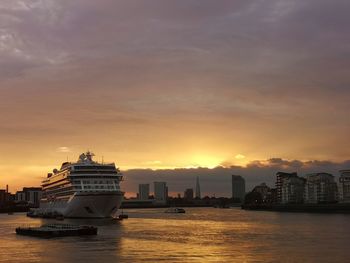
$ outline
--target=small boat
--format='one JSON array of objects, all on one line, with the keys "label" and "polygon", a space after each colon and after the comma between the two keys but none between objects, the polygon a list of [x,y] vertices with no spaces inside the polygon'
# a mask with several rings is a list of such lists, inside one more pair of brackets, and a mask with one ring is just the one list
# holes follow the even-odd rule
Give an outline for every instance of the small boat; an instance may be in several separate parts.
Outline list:
[{"label": "small boat", "polygon": [[166,213],[186,213],[186,212],[183,208],[171,207],[172,208],[168,208],[165,212]]},{"label": "small boat", "polygon": [[48,225],[43,225],[39,227],[20,227],[16,228],[16,234],[23,235],[39,237],[46,238],[58,237],[69,236],[92,235],[97,235],[97,227],[91,226],[87,226],[83,225],[83,226],[63,224],[46,224]]}]

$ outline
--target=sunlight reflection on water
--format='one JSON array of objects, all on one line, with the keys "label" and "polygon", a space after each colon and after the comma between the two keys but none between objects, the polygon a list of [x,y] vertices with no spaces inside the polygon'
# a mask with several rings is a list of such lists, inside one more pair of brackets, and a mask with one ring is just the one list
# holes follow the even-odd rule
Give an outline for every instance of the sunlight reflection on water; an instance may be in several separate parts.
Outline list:
[{"label": "sunlight reflection on water", "polygon": [[[347,249],[347,244],[350,239],[350,231],[347,225],[350,215],[304,214],[244,211],[239,209],[187,208],[187,214],[165,214],[163,209],[124,210],[130,218],[121,222],[109,220],[65,220],[64,223],[91,224],[99,226],[99,235],[90,237],[71,237],[46,240],[29,237],[17,236],[14,232],[15,226],[26,225],[40,225],[45,220],[27,218],[24,214],[6,215],[0,215],[0,262],[141,262],[296,262],[346,262],[350,254]],[[56,220],[49,220],[50,224]]]}]

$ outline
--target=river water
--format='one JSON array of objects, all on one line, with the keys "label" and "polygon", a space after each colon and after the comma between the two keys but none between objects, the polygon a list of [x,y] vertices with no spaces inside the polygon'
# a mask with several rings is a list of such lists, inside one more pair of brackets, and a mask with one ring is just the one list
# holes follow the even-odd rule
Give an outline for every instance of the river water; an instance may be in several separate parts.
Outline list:
[{"label": "river water", "polygon": [[[202,208],[186,208],[186,214],[165,214],[163,209],[136,209],[123,211],[129,215],[129,219],[118,222],[110,220],[67,220],[61,221],[26,218],[25,214],[0,215],[0,262],[148,262],[350,262],[350,251],[349,247],[350,237],[350,215],[331,214],[284,213],[256,211],[245,211],[238,208],[228,209]],[[43,223],[58,223],[91,224],[99,226],[99,232],[97,236],[84,237],[69,237],[49,239],[42,239],[16,235],[14,231],[17,226],[30,225],[39,225]]]}]

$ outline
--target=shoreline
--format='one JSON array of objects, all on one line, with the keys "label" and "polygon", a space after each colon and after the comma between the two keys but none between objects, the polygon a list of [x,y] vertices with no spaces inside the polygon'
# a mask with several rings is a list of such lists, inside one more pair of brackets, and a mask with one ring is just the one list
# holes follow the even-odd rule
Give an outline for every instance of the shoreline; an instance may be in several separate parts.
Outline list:
[{"label": "shoreline", "polygon": [[341,213],[346,214],[350,213],[350,203],[337,203],[333,204],[292,204],[284,205],[280,204],[258,205],[243,205],[240,207],[244,210],[263,211],[289,212],[324,213]]}]

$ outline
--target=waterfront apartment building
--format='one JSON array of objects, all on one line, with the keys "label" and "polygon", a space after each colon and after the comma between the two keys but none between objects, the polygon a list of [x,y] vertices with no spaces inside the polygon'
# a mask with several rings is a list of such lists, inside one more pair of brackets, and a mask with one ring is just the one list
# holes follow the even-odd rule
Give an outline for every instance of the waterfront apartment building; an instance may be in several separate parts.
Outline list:
[{"label": "waterfront apartment building", "polygon": [[244,202],[245,194],[245,181],[243,177],[238,175],[232,175],[232,198],[238,200],[238,198],[240,202]]},{"label": "waterfront apartment building", "polygon": [[339,201],[341,202],[350,203],[350,170],[342,170],[340,171],[339,186]]},{"label": "waterfront apartment building", "polygon": [[279,172],[276,174],[277,178],[276,182],[277,194],[277,202],[281,204],[294,204],[303,203],[304,199],[304,195],[305,179],[298,176],[296,172],[292,173]]},{"label": "waterfront apartment building", "polygon": [[166,203],[168,198],[168,188],[166,184],[166,182],[154,182],[154,197],[156,202],[161,203]]},{"label": "waterfront apartment building", "polygon": [[186,189],[184,193],[184,199],[188,201],[189,201],[193,200],[194,196],[194,192],[192,188],[188,189]]},{"label": "waterfront apartment building", "polygon": [[149,199],[150,189],[150,185],[148,184],[139,184],[139,200],[147,200]]},{"label": "waterfront apartment building", "polygon": [[305,194],[304,199],[305,203],[312,203],[316,204],[321,203],[333,203],[337,202],[338,191],[337,190],[337,184],[334,179],[334,175],[327,173],[314,173],[306,175]]}]

